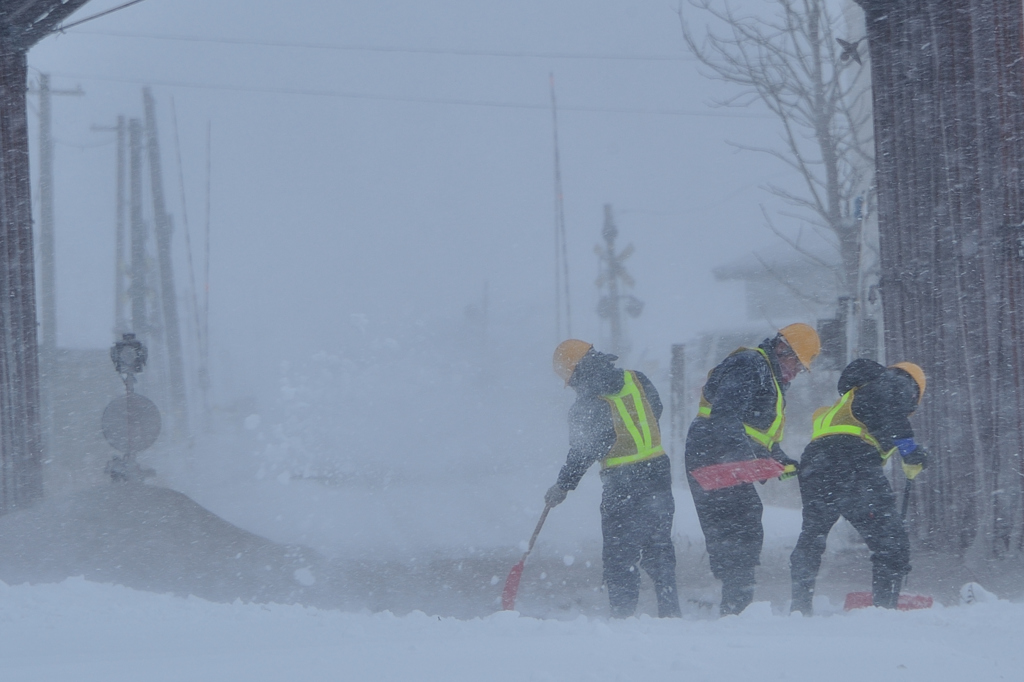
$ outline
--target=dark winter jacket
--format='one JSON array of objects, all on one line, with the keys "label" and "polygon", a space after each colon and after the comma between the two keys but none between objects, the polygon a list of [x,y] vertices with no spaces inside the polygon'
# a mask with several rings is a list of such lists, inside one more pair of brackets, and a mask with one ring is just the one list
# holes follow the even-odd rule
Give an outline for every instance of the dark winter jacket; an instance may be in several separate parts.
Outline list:
[{"label": "dark winter jacket", "polygon": [[694,418],[688,433],[686,444],[686,467],[688,471],[715,464],[747,460],[770,455],[781,461],[788,459],[777,444],[770,453],[746,434],[744,423],[764,432],[776,418],[777,395],[775,378],[784,394],[788,384],[781,381],[781,370],[770,339],[766,339],[758,346],[767,353],[768,360],[754,349],[744,349],[729,356],[710,372],[702,395],[712,406],[710,418]]},{"label": "dark winter jacket", "polygon": [[[574,490],[586,472],[593,464],[607,456],[617,439],[611,412],[612,407],[602,396],[620,392],[624,385],[624,371],[611,364],[615,357],[590,350],[578,364],[568,385],[577,391],[577,398],[569,412],[570,449],[566,461],[559,474],[557,484],[564,490]],[[631,481],[642,482],[649,478],[664,482],[669,488],[668,457],[660,456],[649,460],[602,470],[602,479],[606,482],[627,483]],[[659,420],[664,407],[656,388],[642,372],[634,371],[638,385],[652,410],[654,419]]]},{"label": "dark winter jacket", "polygon": [[[864,364],[870,361],[855,361],[843,372],[838,385],[841,395],[856,387],[851,409],[854,417],[864,424],[871,436],[875,438],[883,452],[889,452],[900,441],[915,438],[908,418],[917,408],[918,388],[912,377],[902,370],[884,367],[874,362],[874,367]],[[877,448],[855,435],[829,435],[813,440],[807,447],[802,458],[801,471],[805,472],[809,457],[816,460],[823,456],[832,461],[838,458],[856,467],[878,467],[882,462]]]}]

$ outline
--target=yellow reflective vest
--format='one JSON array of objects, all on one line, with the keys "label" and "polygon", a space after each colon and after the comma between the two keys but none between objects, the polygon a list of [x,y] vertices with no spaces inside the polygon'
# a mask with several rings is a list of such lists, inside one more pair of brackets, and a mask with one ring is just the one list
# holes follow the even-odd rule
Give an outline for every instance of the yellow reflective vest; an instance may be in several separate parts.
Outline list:
[{"label": "yellow reflective vest", "polygon": [[832,435],[849,435],[856,436],[877,449],[884,462],[897,448],[885,450],[878,441],[869,431],[866,425],[855,417],[852,411],[852,406],[855,394],[858,389],[854,388],[843,395],[836,404],[830,407],[822,407],[815,411],[813,422],[812,441]]},{"label": "yellow reflective vest", "polygon": [[619,393],[600,396],[610,404],[616,439],[602,463],[602,468],[610,468],[654,458],[666,454],[662,446],[659,426],[645,395],[637,383],[634,372],[624,371],[624,387]]},{"label": "yellow reflective vest", "polygon": [[[783,393],[772,368],[771,362],[763,348],[755,348],[764,358],[768,365],[776,393],[775,419],[764,432],[744,422],[744,430],[749,437],[769,450],[783,440],[785,420],[784,413],[784,400]],[[707,400],[702,392],[699,405],[698,417],[710,418],[714,406]],[[734,352],[734,354],[749,349],[741,348]]]}]

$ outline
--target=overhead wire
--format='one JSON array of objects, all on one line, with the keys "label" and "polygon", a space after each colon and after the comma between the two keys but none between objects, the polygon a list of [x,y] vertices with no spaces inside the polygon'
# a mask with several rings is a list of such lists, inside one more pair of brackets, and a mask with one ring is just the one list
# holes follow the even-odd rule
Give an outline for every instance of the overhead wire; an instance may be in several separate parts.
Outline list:
[{"label": "overhead wire", "polygon": [[[176,34],[125,32],[121,31],[77,29],[66,34],[77,35],[243,46],[409,54],[426,54],[454,56],[537,59],[673,62],[692,62],[697,60],[691,55],[640,54],[632,53],[515,51],[393,46],[292,41],[257,40],[251,39],[195,36]],[[65,74],[65,77],[104,81],[198,89],[256,93],[328,97],[361,100],[539,110],[547,109],[547,105],[457,98],[426,98],[339,91],[223,85],[182,82],[164,82],[96,76]],[[770,118],[766,115],[749,112],[719,110],[703,111],[617,107],[563,106],[559,107],[564,111],[695,117],[748,118],[755,119]]]},{"label": "overhead wire", "polygon": [[91,35],[107,37],[245,46],[326,50],[337,51],[356,51],[371,52],[507,58],[586,60],[672,62],[696,62],[695,57],[688,55],[642,54],[586,52],[575,53],[567,52],[516,51],[446,48],[389,46],[362,44],[349,44],[243,39],[150,33],[133,33],[117,31],[89,30],[68,31],[68,35]]},{"label": "overhead wire", "polygon": [[[180,81],[165,81],[150,79],[124,78],[62,72],[52,72],[51,76],[73,79],[178,88],[244,93],[323,97],[344,99],[393,102],[533,110],[549,111],[551,105],[456,98],[434,98],[388,95],[332,90],[318,90],[298,88],[279,88],[209,84]],[[735,111],[694,111],[674,109],[648,109],[624,107],[606,107],[571,105],[560,105],[559,110],[577,112],[695,117],[711,117],[761,119],[771,118],[768,114]]]},{"label": "overhead wire", "polygon": [[142,2],[144,0],[131,0],[120,5],[98,13],[70,23],[57,26],[53,32],[60,33],[71,27],[77,26],[121,10]]}]

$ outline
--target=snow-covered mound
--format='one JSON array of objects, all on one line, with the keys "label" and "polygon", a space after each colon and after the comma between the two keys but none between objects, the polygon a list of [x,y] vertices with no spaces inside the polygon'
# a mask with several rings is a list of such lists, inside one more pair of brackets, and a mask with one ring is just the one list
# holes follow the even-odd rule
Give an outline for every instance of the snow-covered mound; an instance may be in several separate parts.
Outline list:
[{"label": "snow-covered mound", "polygon": [[1017,679],[1024,663],[1024,651],[1016,643],[1024,626],[1024,605],[1001,601],[912,612],[894,612],[872,609],[817,618],[775,616],[767,603],[756,603],[741,616],[714,620],[660,620],[644,617],[622,621],[580,618],[571,621],[539,620],[508,612],[466,621],[414,613],[406,616],[325,611],[297,606],[215,603],[135,591],[76,578],[59,584],[9,587],[0,583],[0,680],[74,680],[78,682],[198,681],[391,680],[442,679],[448,682],[548,680],[713,680],[720,682],[759,680],[925,680],[929,682]]},{"label": "snow-covered mound", "polygon": [[279,545],[232,525],[180,493],[164,488],[139,484],[106,484],[60,499],[47,498],[30,508],[0,517],[0,579],[10,584],[52,582],[75,576],[152,591],[197,596],[216,601],[268,601],[324,604],[319,593],[330,588],[321,580],[320,561],[314,552],[299,547]]}]

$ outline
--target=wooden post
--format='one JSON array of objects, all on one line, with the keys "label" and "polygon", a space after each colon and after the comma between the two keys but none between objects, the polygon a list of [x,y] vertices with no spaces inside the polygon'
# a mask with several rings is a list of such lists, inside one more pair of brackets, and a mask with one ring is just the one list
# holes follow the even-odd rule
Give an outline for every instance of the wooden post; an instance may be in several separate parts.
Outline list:
[{"label": "wooden post", "polygon": [[27,71],[26,52],[0,38],[0,114],[0,513],[7,512],[30,503],[42,495],[42,448],[39,407],[39,376],[34,285],[34,267],[26,103]]},{"label": "wooden post", "polygon": [[24,0],[0,3],[0,514],[30,503],[42,495],[42,443],[39,402],[40,398],[35,288],[26,103],[28,49],[51,32],[88,0]]}]

